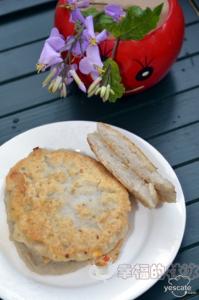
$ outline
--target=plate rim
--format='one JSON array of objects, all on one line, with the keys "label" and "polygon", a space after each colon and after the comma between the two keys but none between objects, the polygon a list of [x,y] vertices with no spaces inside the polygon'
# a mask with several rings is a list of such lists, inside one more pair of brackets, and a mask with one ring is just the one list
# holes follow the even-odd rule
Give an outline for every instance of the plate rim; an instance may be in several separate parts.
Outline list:
[{"label": "plate rim", "polygon": [[[173,168],[164,156],[152,145],[146,140],[138,135],[130,131],[117,126],[113,125],[109,123],[105,123],[110,125],[114,128],[118,129],[124,133],[127,133],[136,137],[136,139],[140,140],[150,148],[151,147],[155,150],[156,154],[160,155],[165,161],[172,169],[177,179],[180,189],[182,197],[182,201],[181,206],[183,210],[183,216],[182,214],[183,220],[182,219],[183,225],[183,227],[181,227],[181,235],[182,236],[178,237],[178,242],[175,248],[175,250],[170,257],[169,262],[166,267],[165,272],[162,274],[163,276],[173,262],[179,250],[184,236],[186,225],[187,216],[186,209],[186,205],[185,198],[181,184],[175,171]],[[16,135],[10,139],[4,142],[0,147],[0,151],[4,149],[1,149],[9,143],[12,142],[17,138],[32,131],[41,129],[42,128],[55,125],[73,123],[73,124],[78,123],[91,123],[95,126],[98,122],[97,121],[81,120],[70,120],[66,121],[62,121],[47,123],[39,126],[33,127]],[[135,293],[134,291],[135,297],[132,299],[134,299],[140,296],[151,288],[156,284],[159,279],[158,278],[152,280],[152,279],[145,281],[145,284],[142,289]],[[132,300],[131,291],[133,290],[133,286],[132,286],[124,293],[118,297],[114,298],[114,300]],[[3,300],[13,300],[13,296],[11,291],[10,296],[9,295],[9,291],[5,291],[4,289],[0,287],[0,291],[3,292],[3,291],[4,290],[5,294],[0,296],[4,298]],[[21,300],[25,300],[20,297],[19,299],[17,295],[16,299]]]}]

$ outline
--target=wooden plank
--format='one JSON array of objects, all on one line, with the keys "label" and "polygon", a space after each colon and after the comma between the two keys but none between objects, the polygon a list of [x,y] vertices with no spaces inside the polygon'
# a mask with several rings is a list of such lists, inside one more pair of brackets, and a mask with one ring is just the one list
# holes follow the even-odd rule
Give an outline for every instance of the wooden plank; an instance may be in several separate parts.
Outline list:
[{"label": "wooden plank", "polygon": [[[151,96],[146,98],[145,94],[135,96],[135,99],[129,97],[128,101],[124,100],[114,104],[104,104],[98,99],[88,99],[81,93],[73,92],[72,96],[64,100],[59,100],[55,103],[49,104],[30,111],[19,114],[21,122],[18,123],[18,129],[27,128],[27,125],[36,126],[41,124],[41,119],[44,122],[53,122],[59,120],[79,119],[79,118],[105,121],[124,128],[144,137],[145,138],[159,134],[196,121],[199,114],[198,95],[199,89],[192,90],[185,93],[170,97],[162,100],[158,98],[161,85],[164,86],[164,82],[158,87],[154,87],[154,92]],[[2,101],[1,106],[1,115],[42,103],[46,101],[54,99],[54,95],[48,94],[47,90],[41,88],[41,84],[42,78],[46,75],[42,74],[14,82],[1,87],[1,99],[8,99],[8,101]],[[0,128],[6,127],[12,124],[12,120],[15,116],[0,120]],[[5,140],[12,136],[12,126],[9,130],[3,130],[2,139]],[[152,102],[148,101],[156,97],[158,101]],[[29,123],[29,118],[34,114],[34,119]],[[30,87],[34,92],[30,93]]]},{"label": "wooden plank", "polygon": [[[198,133],[199,129],[199,123],[194,124],[155,138],[149,139],[149,142],[153,144],[168,160],[173,166],[175,166],[198,158],[198,152],[199,142],[197,138]],[[57,121],[66,120],[63,109],[62,117],[60,117],[60,113],[56,109],[56,105],[49,120],[49,114],[46,115],[45,111],[43,109],[40,119],[37,119],[37,124],[35,124],[35,119],[41,107],[15,115],[14,117],[5,118],[0,121],[0,140],[2,144],[7,138],[15,135],[20,132],[24,131],[36,125],[48,123],[53,121]],[[76,106],[72,106],[71,109],[70,118],[66,118],[68,119],[85,119],[83,113],[81,114],[80,110]],[[96,118],[90,115],[90,120]],[[82,109],[86,110],[86,106]],[[78,113],[78,118],[77,117],[77,111]]]},{"label": "wooden plank", "polygon": [[[189,300],[187,299],[192,300],[198,300],[199,298],[199,291],[198,289],[195,293],[195,295],[190,295],[188,299],[187,297],[186,300]],[[182,297],[182,300],[185,300],[185,298],[183,299]]]},{"label": "wooden plank", "polygon": [[[124,100],[114,104],[104,104],[98,99],[88,99],[81,93],[73,90],[72,96],[64,100],[58,100],[57,102],[39,107],[29,111],[18,114],[20,121],[16,126],[19,131],[28,126],[37,126],[46,122],[53,122],[58,120],[83,119],[101,120],[125,128],[146,138],[159,134],[196,121],[198,119],[199,111],[198,98],[199,88],[179,95],[172,96],[162,100],[157,97],[157,101],[153,102],[149,101],[150,97],[146,97],[144,95],[137,95],[134,100],[129,98],[129,101]],[[12,112],[21,108],[23,109],[53,99],[54,96],[49,94],[46,90],[41,88],[41,82],[44,74],[21,80],[2,86],[0,90],[2,99],[8,99],[8,101],[2,101],[1,106],[1,115]],[[1,139],[5,140],[14,134],[11,124],[16,115],[0,120],[0,128],[2,128]],[[154,98],[159,95],[156,87],[154,93]],[[35,116],[30,123],[29,120],[33,114]],[[34,88],[34,93],[30,93],[30,86],[32,91]]]},{"label": "wooden plank", "polygon": [[179,56],[179,58],[183,59],[182,58],[188,55],[193,55],[199,52],[199,42],[198,37],[199,27],[199,23],[197,23],[187,27],[186,26],[185,35],[183,46]]},{"label": "wooden plank", "polygon": [[[172,295],[169,291],[165,292],[164,286],[168,286],[168,280],[167,276],[164,280],[160,280],[148,291],[138,298],[140,300],[146,300],[150,299],[157,300],[161,299],[162,300],[169,300],[178,299]],[[181,265],[186,264],[199,264],[199,259],[198,255],[199,251],[199,246],[190,249],[184,252],[178,254],[174,262],[175,263],[177,263]],[[190,284],[191,286],[191,291],[193,292],[197,290],[198,288],[198,278],[194,278],[196,279],[191,280]],[[176,276],[181,274],[182,276],[182,271],[178,271],[176,275]],[[178,267],[177,270],[179,270]],[[180,298],[183,299],[185,298]]]},{"label": "wooden plank", "polygon": [[56,3],[56,1],[54,0],[16,0],[1,0],[0,5],[0,17],[12,13],[16,13],[22,10],[26,9],[30,8],[29,9],[42,4]]},{"label": "wooden plank", "polygon": [[197,242],[199,242],[199,229],[198,231],[199,225],[199,202],[197,202],[193,204],[188,206],[187,209],[187,217],[186,224],[185,233],[181,247],[186,247]]},{"label": "wooden plank", "polygon": [[[41,125],[47,123],[66,120],[79,119],[85,119],[94,120],[97,116],[95,109],[95,116],[89,113],[89,117],[87,111],[87,110],[91,104],[93,109],[94,109],[93,103],[96,103],[96,108],[100,108],[102,112],[104,107],[102,103],[97,100],[92,101],[80,93],[79,93],[77,97],[70,97],[63,100],[59,100],[55,102],[17,113],[13,115],[6,117],[0,119],[0,144],[17,134],[33,127]],[[27,107],[32,103],[34,104],[36,100],[34,94],[29,94],[30,104],[26,96],[28,92],[28,86],[26,91],[22,90],[18,99],[18,104],[21,105],[19,101],[23,101],[27,100]],[[40,96],[39,97],[41,102],[45,99],[48,100],[48,93],[45,89],[41,89],[39,82],[42,78],[38,78],[38,82],[35,84],[35,88],[36,93],[39,93],[36,90],[39,87]],[[11,110],[13,101],[9,101],[9,106],[7,106],[7,111]],[[22,84],[21,89],[25,86],[27,84]],[[41,118],[40,112],[43,116]]]},{"label": "wooden plank", "polygon": [[[24,76],[35,71],[35,65],[39,58],[43,45],[43,41],[39,41],[32,44],[17,48],[6,52],[0,53],[0,63],[1,67],[0,72],[0,82],[2,82],[13,79],[20,76]],[[190,59],[189,58],[182,62],[177,62],[172,68],[173,73],[175,77],[177,72],[178,74],[183,72],[186,74],[181,74],[182,77],[188,75],[193,82],[193,74],[191,77],[187,74],[187,70],[193,69],[193,64],[197,69],[199,66],[199,55]]]},{"label": "wooden plank", "polygon": [[[12,22],[5,23],[4,25],[0,27],[0,38],[1,42],[0,47],[0,51],[28,43],[35,41],[39,39],[45,39],[48,35],[53,23],[54,13],[54,9],[50,9],[52,10],[42,11],[38,14],[34,14],[26,16],[26,15],[22,18],[12,20]],[[192,55],[198,51],[198,42],[197,35],[199,28],[199,23],[193,25],[186,28],[186,33],[185,40],[180,56],[181,58],[187,54]],[[32,24],[36,24],[36,26],[32,26]]]},{"label": "wooden plank", "polygon": [[0,63],[1,67],[0,76],[0,81],[1,83],[8,80],[14,79],[21,76],[25,76],[35,71],[35,66],[38,61],[42,47],[43,47],[43,41],[41,41],[33,44],[29,45],[5,52],[0,54]]},{"label": "wooden plank", "polygon": [[[19,19],[15,19],[10,22],[6,23],[0,27],[0,38],[1,42],[0,47],[0,51],[35,41],[39,39],[45,39],[48,35],[53,23],[54,14],[54,10],[48,10],[46,11],[42,11],[38,14],[29,15]],[[197,36],[199,29],[199,23],[187,27],[185,34],[185,39],[182,50],[179,57],[181,58],[187,55],[187,54],[192,55],[198,52],[198,41]],[[32,26],[32,24],[36,24],[36,26]]]},{"label": "wooden plank", "polygon": [[[42,48],[44,43],[43,41],[39,41],[34,43],[30,45],[26,45],[15,49],[4,52],[0,54],[0,63],[1,67],[0,72],[0,82],[5,82],[3,81],[14,79],[15,77],[24,76],[34,71],[35,65],[38,60]],[[179,62],[175,64],[173,68],[174,72],[180,70],[186,71],[187,68],[191,68],[193,63],[197,64],[199,65],[198,60],[199,62],[199,57],[194,57],[193,60],[187,60],[183,63]],[[191,41],[191,49],[197,52],[197,49],[199,49],[199,43],[194,41],[194,36],[197,41],[197,35],[194,30],[195,33],[190,32],[190,36],[192,36]],[[186,47],[183,51],[185,56],[187,49],[186,51]],[[199,23],[196,29],[199,30]]]},{"label": "wooden plank", "polygon": [[199,123],[197,123],[169,133],[162,136],[150,139],[149,138],[150,143],[156,147],[171,164],[172,166],[176,166],[185,162],[193,160],[198,158],[199,156],[199,141],[198,137],[199,127]]},{"label": "wooden plank", "polygon": [[[19,13],[21,10],[28,9],[41,5],[56,4],[56,1],[54,0],[6,0],[2,0],[0,4],[0,17],[12,13]],[[181,0],[179,1],[182,7],[184,12],[185,18],[186,23],[190,23],[198,21],[198,18],[196,14],[191,7],[188,1],[186,0]]]},{"label": "wooden plank", "polygon": [[197,199],[199,198],[199,162],[195,162],[188,165],[175,169],[175,170],[183,188],[183,190],[185,197],[186,203],[188,203],[192,200]]},{"label": "wooden plank", "polygon": [[[78,99],[74,102],[73,110],[71,106],[70,111],[66,110],[66,100],[41,106],[6,118],[0,119],[0,144],[20,133],[33,127],[52,122],[68,120],[73,119],[80,119],[99,120],[97,111],[90,112],[90,117],[88,117],[86,110],[85,103]],[[199,184],[198,186],[199,178],[199,162],[195,162],[186,166],[180,167],[175,170],[177,174],[182,185],[185,196],[186,202],[188,203],[192,200],[198,198],[199,194]],[[96,103],[91,102],[91,104],[96,105],[98,110],[99,114],[101,114],[103,109],[103,105],[98,107]]]},{"label": "wooden plank", "polygon": [[33,42],[37,40],[46,38],[48,36],[53,23],[54,10],[50,10],[46,11],[42,11],[38,14],[34,14],[27,17],[22,18],[14,20],[11,22],[6,23],[0,27],[0,41],[1,39],[0,47],[0,51],[17,46],[28,43]]},{"label": "wooden plank", "polygon": [[44,103],[53,99],[55,99],[55,95],[49,94],[47,90],[41,87],[41,83],[45,76],[45,74],[38,74],[40,75],[28,77],[21,80],[16,81],[9,84],[6,84],[0,87],[1,110],[1,114],[6,114],[15,110],[31,107],[40,103]]},{"label": "wooden plank", "polygon": [[191,6],[188,0],[179,0],[179,4],[180,3],[184,13],[186,24],[187,24],[191,23],[196,22],[198,21],[198,17],[196,13]]},{"label": "wooden plank", "polygon": [[[197,56],[192,59],[186,59],[186,60],[177,62],[173,67],[169,75],[164,80],[154,87],[147,91],[141,94],[127,97],[122,101],[122,99],[118,104],[118,108],[130,107],[139,103],[141,104],[146,103],[149,101],[162,98],[167,97],[199,85],[199,56]],[[45,75],[45,74],[33,76],[2,85],[0,88],[1,99],[7,99],[7,101],[2,101],[1,106],[0,116],[10,113],[13,113],[19,110],[33,106],[32,102],[36,105],[58,97],[56,96],[48,95],[47,91],[41,88],[41,80]],[[24,57],[24,61],[27,62],[27,66],[24,65],[19,68],[21,73],[23,69],[27,69],[30,64],[29,59]],[[5,62],[1,60],[2,63],[5,68],[1,68],[0,73],[4,72],[4,74],[11,74],[11,69],[9,72],[5,70],[6,66]],[[83,95],[78,94],[78,97],[85,98],[85,103],[92,101]],[[13,64],[12,71],[19,71],[14,60]],[[72,99],[73,100],[76,96],[74,92]],[[95,103],[101,100],[98,98]],[[42,99],[41,95],[45,95]],[[35,61],[31,63],[34,65]],[[109,104],[103,106],[107,107]],[[94,99],[92,99],[93,103]]]},{"label": "wooden plank", "polygon": [[143,106],[136,108],[133,106],[122,109],[113,109],[112,113],[101,117],[99,110],[99,115],[102,121],[108,122],[112,122],[114,125],[122,127],[134,132],[144,137],[148,138],[159,134],[185,125],[194,122],[198,120],[199,112],[199,106],[198,99],[199,89],[195,89],[181,94],[172,96],[167,99],[160,99],[154,103],[149,103]]}]

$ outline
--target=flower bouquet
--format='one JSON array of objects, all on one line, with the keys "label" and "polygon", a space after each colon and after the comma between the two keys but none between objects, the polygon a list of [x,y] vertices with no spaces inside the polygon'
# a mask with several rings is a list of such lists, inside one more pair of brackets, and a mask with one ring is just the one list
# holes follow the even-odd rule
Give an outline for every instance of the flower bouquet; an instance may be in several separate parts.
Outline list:
[{"label": "flower bouquet", "polygon": [[[163,2],[153,8],[142,8],[138,6],[130,6],[124,9],[123,7],[117,4],[89,3],[89,0],[66,0],[57,2],[59,10],[63,10],[68,18],[66,18],[69,34],[62,35],[58,28],[54,27],[45,43],[36,68],[38,72],[44,71],[50,68],[50,72],[43,82],[43,86],[47,86],[50,93],[60,92],[60,97],[66,97],[68,88],[72,81],[76,83],[80,89],[90,97],[94,95],[99,95],[103,102],[114,102],[124,95],[126,87],[122,80],[120,67],[116,58],[119,45],[124,41],[136,41],[141,40],[154,29],[155,29],[159,21],[163,6]],[[148,78],[153,69],[148,65],[140,75],[144,79]],[[106,40],[111,41],[111,46],[106,54]]]}]

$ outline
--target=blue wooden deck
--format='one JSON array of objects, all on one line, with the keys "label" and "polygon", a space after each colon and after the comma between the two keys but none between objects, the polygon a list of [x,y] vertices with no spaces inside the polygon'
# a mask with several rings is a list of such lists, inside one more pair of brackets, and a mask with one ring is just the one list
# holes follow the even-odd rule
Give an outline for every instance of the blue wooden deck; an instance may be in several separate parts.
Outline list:
[{"label": "blue wooden deck", "polygon": [[[44,39],[48,36],[53,20],[53,10],[57,1],[51,0],[0,0],[0,122],[0,144],[20,133],[36,126],[56,121],[71,120],[91,120],[108,122],[133,132],[146,139],[160,151],[172,165],[180,179],[186,197],[187,215],[187,222],[185,234],[180,250],[174,262],[182,263],[194,263],[199,265],[199,18],[186,0],[180,1],[184,11],[186,22],[186,33],[183,47],[178,59],[165,79],[156,86],[143,94],[128,97],[115,104],[102,104],[99,99],[89,99],[75,89],[67,99],[61,100],[55,95],[50,95],[46,90],[41,88],[41,82],[44,74],[36,75],[35,67]],[[164,293],[163,285],[167,285],[168,279],[159,282],[147,292],[138,299],[143,300],[170,300],[177,299],[170,293]],[[199,278],[191,281],[192,291],[199,293]],[[199,299],[198,294],[192,294],[180,299]]]}]

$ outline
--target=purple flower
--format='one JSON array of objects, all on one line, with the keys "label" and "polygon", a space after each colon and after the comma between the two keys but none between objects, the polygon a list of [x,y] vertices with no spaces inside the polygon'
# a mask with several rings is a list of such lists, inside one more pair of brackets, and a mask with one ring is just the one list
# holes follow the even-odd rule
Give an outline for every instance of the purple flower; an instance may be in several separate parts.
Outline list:
[{"label": "purple flower", "polygon": [[125,13],[121,6],[116,4],[109,4],[104,7],[104,9],[105,13],[109,16],[113,18],[114,21],[118,22],[122,19],[121,18],[125,16]]},{"label": "purple flower", "polygon": [[70,50],[72,46],[75,41],[75,37],[71,35],[69,35],[66,39],[66,45],[65,43],[64,52],[66,49],[66,51]]},{"label": "purple flower", "polygon": [[93,16],[88,16],[85,20],[85,25],[86,29],[84,31],[84,36],[88,39],[90,46],[94,46],[101,42],[107,38],[107,34],[106,30],[104,30],[100,33],[96,35],[94,31]]},{"label": "purple flower", "polygon": [[76,41],[74,36],[69,36],[66,41],[65,51],[66,50],[70,50],[74,56],[78,56],[83,55],[86,50],[88,46],[88,43],[87,38],[86,40],[83,33],[78,40],[77,39]]},{"label": "purple flower", "polygon": [[94,80],[95,79],[99,76],[99,74],[103,67],[103,63],[102,63],[99,51],[98,44],[99,43],[107,38],[107,34],[106,30],[104,30],[100,33],[96,35],[95,35],[93,22],[93,18],[92,16],[88,16],[85,21],[85,24],[86,28],[84,31],[84,36],[88,41],[88,46],[86,50],[86,56],[80,61],[79,66],[80,71],[84,74],[90,74]]},{"label": "purple flower", "polygon": [[73,10],[72,9],[70,17],[70,21],[74,23],[79,22],[82,24],[85,24],[85,19],[81,12],[79,8],[77,8]]},{"label": "purple flower", "polygon": [[[107,34],[106,30],[104,30],[100,33],[96,35],[95,36],[93,21],[93,17],[91,16],[89,16],[85,19],[82,15],[80,11],[78,13],[78,10],[76,10],[75,9],[74,14],[77,14],[75,19],[77,22],[77,20],[81,21],[82,24],[84,24],[85,28],[82,33],[78,40],[71,49],[73,54],[77,56],[83,54],[89,46],[94,46],[96,45],[107,38]],[[75,40],[75,38],[74,37],[70,37],[67,42],[70,44],[74,42]]]},{"label": "purple flower", "polygon": [[[75,36],[69,36],[66,41],[66,42],[65,50],[69,50],[74,54],[72,55],[78,56],[83,55],[88,45],[88,42],[86,36],[85,38],[84,30],[79,37],[78,36],[78,40]],[[75,23],[78,22],[80,22],[84,27],[85,25],[85,19],[80,10],[77,8],[71,12],[70,20]]]},{"label": "purple flower", "polygon": [[64,37],[60,34],[57,28],[53,28],[51,31],[49,38],[46,40],[39,59],[38,63],[36,67],[38,71],[38,72],[43,71],[47,68],[55,65],[62,62],[63,60],[60,52],[63,48],[65,44],[65,42]]},{"label": "purple flower", "polygon": [[81,8],[85,8],[89,6],[89,0],[68,0],[67,2],[67,6],[71,11],[70,21],[75,23],[79,21],[80,23],[84,24],[85,19],[84,19],[83,15],[82,15],[80,10]]},{"label": "purple flower", "polygon": [[100,55],[98,46],[89,46],[87,49],[86,53],[86,57],[85,57],[80,61],[79,66],[80,71],[84,74],[90,74],[93,79],[96,79],[99,75],[103,67],[103,63],[102,63]]},{"label": "purple flower", "polygon": [[46,41],[46,43],[48,43],[55,51],[59,51],[63,48],[65,44],[65,40],[63,36],[63,35],[60,34],[58,29],[55,27],[53,28],[52,29],[49,37]]},{"label": "purple flower", "polygon": [[40,71],[45,71],[45,69],[49,67],[57,64],[62,62],[63,60],[60,53],[55,51],[48,43],[46,43],[43,49],[37,65],[37,70]]},{"label": "purple flower", "polygon": [[69,50],[71,51],[73,55],[78,56],[83,55],[86,50],[89,46],[95,46],[102,41],[107,38],[107,34],[106,30],[104,30],[100,33],[96,35],[95,35],[93,22],[93,18],[94,17],[90,16],[85,19],[82,15],[81,13],[77,8],[75,11],[74,9],[74,14],[77,18],[73,21],[81,20],[85,28],[82,33],[76,41],[76,36],[69,36],[66,41],[66,46],[65,44],[64,50]]}]

